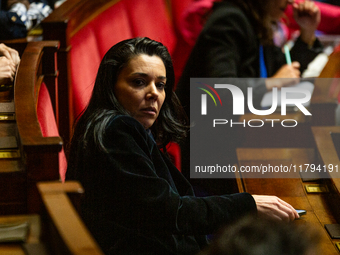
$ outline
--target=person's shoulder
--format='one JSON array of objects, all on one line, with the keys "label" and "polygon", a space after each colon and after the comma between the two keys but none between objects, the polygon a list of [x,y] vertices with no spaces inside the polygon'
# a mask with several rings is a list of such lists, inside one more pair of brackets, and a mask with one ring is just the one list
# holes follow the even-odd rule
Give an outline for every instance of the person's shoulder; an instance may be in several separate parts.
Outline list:
[{"label": "person's shoulder", "polygon": [[128,128],[144,129],[142,125],[134,118],[130,116],[126,115],[117,115],[110,118],[108,127],[111,128],[117,127]]},{"label": "person's shoulder", "polygon": [[136,143],[140,146],[147,146],[142,148],[149,148],[153,147],[155,143],[154,141],[148,132],[137,120],[130,116],[124,115],[119,115],[111,117],[105,129],[104,138],[105,144],[107,148],[112,148],[118,145],[121,146],[125,144],[124,146],[129,146],[127,145]]},{"label": "person's shoulder", "polygon": [[246,15],[242,9],[241,7],[236,4],[232,2],[226,1],[222,1],[224,2],[215,2],[213,6],[213,12],[222,12],[232,14]]},{"label": "person's shoulder", "polygon": [[226,1],[224,2],[216,2],[213,7],[213,10],[210,17],[209,18],[207,23],[215,23],[214,25],[217,23],[224,23],[228,24],[230,23],[234,24],[234,23],[238,24],[242,26],[249,26],[250,21],[248,16],[241,7],[232,2]]},{"label": "person's shoulder", "polygon": [[145,129],[142,125],[142,124],[132,117],[127,115],[117,115],[112,117],[111,117],[109,121],[106,129],[106,133],[128,133],[131,135],[136,134],[144,136],[148,135]]}]

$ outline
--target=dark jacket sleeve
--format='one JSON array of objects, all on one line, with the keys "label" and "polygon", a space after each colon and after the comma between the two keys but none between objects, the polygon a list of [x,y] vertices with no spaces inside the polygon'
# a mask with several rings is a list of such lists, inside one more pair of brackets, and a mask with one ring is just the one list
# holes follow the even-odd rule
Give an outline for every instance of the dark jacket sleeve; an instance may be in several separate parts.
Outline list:
[{"label": "dark jacket sleeve", "polygon": [[0,25],[1,29],[0,36],[0,40],[6,40],[20,38],[26,37],[27,32],[26,27],[19,17],[16,13],[0,10]]},{"label": "dark jacket sleeve", "polygon": [[291,56],[293,61],[298,61],[301,65],[300,69],[301,73],[306,69],[307,69],[309,63],[320,53],[322,53],[323,49],[323,45],[321,43],[318,39],[316,39],[311,47],[309,47],[309,45],[302,41],[300,37],[299,37],[295,43],[294,46],[291,51]]},{"label": "dark jacket sleeve", "polygon": [[138,228],[138,231],[147,231],[176,234],[208,234],[222,225],[236,219],[247,213],[256,212],[256,206],[254,200],[250,194],[245,193],[232,195],[198,198],[191,194],[180,196],[170,175],[168,167],[163,160],[155,143],[140,124],[130,117],[118,117],[110,126],[107,132],[107,140],[109,164],[108,168],[113,172],[105,175],[106,182],[113,187],[115,195],[106,207],[113,208],[114,219],[126,228]]},{"label": "dark jacket sleeve", "polygon": [[192,63],[203,67],[201,72],[195,74],[203,76],[192,76],[195,77],[258,77],[259,70],[253,70],[248,66],[256,59],[258,59],[258,41],[248,18],[240,9],[224,3],[218,3],[215,5],[214,12],[207,22],[198,39],[193,52],[203,61],[199,61]]}]

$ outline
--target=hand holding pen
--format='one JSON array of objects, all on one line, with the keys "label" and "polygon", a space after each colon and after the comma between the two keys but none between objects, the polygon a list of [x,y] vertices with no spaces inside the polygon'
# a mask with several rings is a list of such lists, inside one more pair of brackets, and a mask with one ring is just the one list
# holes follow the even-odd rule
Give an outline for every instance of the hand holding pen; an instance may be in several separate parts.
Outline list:
[{"label": "hand holding pen", "polygon": [[[279,88],[287,86],[291,86],[296,84],[300,81],[299,80],[301,74],[299,69],[300,67],[300,63],[296,61],[292,62],[291,60],[290,51],[288,45],[284,45],[284,51],[287,64],[283,65],[271,78],[274,78],[272,79],[268,79],[266,82],[266,86],[268,91],[273,90],[271,89],[275,87]],[[281,78],[286,78],[284,79],[279,79]]]}]

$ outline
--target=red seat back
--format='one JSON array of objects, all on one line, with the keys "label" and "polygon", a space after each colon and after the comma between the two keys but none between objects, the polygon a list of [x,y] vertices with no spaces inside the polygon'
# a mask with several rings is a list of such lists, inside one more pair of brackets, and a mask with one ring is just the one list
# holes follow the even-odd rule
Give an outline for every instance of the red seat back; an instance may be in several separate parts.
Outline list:
[{"label": "red seat back", "polygon": [[[45,84],[46,83],[42,83],[39,93],[37,109],[37,115],[41,130],[44,137],[59,136],[58,126],[57,125],[50,96]],[[59,174],[62,181],[64,181],[67,167],[67,162],[65,154],[63,149],[59,154]]]}]

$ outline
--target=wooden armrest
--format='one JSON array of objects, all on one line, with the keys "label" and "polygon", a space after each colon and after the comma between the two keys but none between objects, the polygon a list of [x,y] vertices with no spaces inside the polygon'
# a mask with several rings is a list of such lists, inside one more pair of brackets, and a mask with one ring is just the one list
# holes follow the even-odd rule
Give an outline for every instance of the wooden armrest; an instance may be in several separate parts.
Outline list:
[{"label": "wooden armrest", "polygon": [[78,194],[84,193],[84,190],[80,183],[76,181],[67,181],[63,183],[59,181],[50,181],[48,182],[40,182],[37,184],[40,192],[41,194],[70,193],[80,193]]},{"label": "wooden armrest", "polygon": [[[15,80],[14,91],[14,99],[16,111],[16,116],[17,124],[22,144],[25,150],[50,152],[53,151],[61,151],[63,143],[61,137],[43,137],[37,115],[37,97],[43,78],[49,75],[57,75],[50,70],[45,70],[48,64],[43,63],[44,58],[47,54],[55,54],[59,46],[59,41],[42,41],[40,42],[32,42],[28,44],[22,56],[21,60]],[[54,65],[54,59],[52,55],[52,60]]]},{"label": "wooden armrest", "polygon": [[58,234],[68,250],[69,254],[74,255],[95,255],[104,254],[101,250],[72,204],[66,193],[70,192],[83,193],[83,188],[78,182],[70,181],[66,181],[65,183],[55,182],[41,182],[37,184],[41,196],[44,204],[53,224],[57,230]]}]

